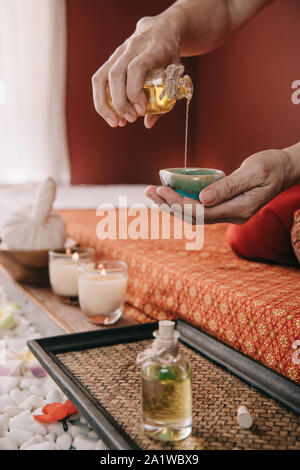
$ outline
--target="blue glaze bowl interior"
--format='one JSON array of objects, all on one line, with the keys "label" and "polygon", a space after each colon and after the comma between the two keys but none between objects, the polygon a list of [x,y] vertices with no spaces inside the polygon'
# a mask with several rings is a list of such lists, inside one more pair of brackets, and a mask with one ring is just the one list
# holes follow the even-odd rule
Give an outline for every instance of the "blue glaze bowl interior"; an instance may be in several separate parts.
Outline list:
[{"label": "blue glaze bowl interior", "polygon": [[207,168],[172,168],[170,169],[162,169],[159,173],[162,185],[170,187],[175,191],[182,196],[191,198],[199,201],[199,196],[200,192],[212,183],[225,176],[224,171]]}]

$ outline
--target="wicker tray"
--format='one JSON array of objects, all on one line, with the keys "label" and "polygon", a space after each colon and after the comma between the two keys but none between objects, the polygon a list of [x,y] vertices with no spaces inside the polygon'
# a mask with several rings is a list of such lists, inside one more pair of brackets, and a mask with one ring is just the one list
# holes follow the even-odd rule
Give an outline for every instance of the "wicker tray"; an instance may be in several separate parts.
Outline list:
[{"label": "wicker tray", "polygon": [[[292,382],[206,334],[179,320],[176,325],[181,334],[182,348],[185,355],[191,360],[193,369],[193,394],[194,410],[192,435],[183,441],[172,444],[154,441],[145,436],[141,427],[141,402],[139,369],[135,362],[137,353],[147,346],[157,323],[46,338],[29,342],[29,347],[49,373],[83,415],[111,449],[239,449],[300,449],[300,387]],[[249,430],[243,430],[237,425],[236,418],[237,407],[241,404],[245,404],[251,412],[254,419],[254,426]]]}]

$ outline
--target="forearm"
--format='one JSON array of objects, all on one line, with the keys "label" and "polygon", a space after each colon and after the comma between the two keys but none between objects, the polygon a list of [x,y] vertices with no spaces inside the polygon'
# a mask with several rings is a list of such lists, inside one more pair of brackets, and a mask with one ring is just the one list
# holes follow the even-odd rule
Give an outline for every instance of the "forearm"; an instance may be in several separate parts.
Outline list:
[{"label": "forearm", "polygon": [[290,177],[289,182],[289,187],[298,184],[300,184],[300,142],[298,142],[298,143],[290,147],[284,149],[284,151],[288,154],[289,158],[289,165],[288,172]]},{"label": "forearm", "polygon": [[180,42],[180,56],[186,56],[199,55],[210,51],[222,44],[231,34],[234,31],[246,23],[261,9],[273,0],[178,0],[169,8],[159,16],[164,17],[169,25],[175,26]]}]

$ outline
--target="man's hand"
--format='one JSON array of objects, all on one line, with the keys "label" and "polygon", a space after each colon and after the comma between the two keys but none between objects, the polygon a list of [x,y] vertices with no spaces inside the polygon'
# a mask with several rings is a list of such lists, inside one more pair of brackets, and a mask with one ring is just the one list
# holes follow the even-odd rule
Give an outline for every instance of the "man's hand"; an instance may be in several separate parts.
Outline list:
[{"label": "man's hand", "polygon": [[[108,60],[96,73],[93,77],[93,90],[95,107],[97,111],[107,122],[112,127],[125,126],[127,122],[132,122],[136,121],[138,114],[143,114],[146,108],[146,98],[143,89],[146,73],[153,69],[166,66],[170,64],[179,62],[180,28],[180,16],[177,12],[173,17],[173,21],[167,21],[164,15],[142,18],[138,23],[135,33],[120,46]],[[151,128],[159,117],[151,115],[145,117],[145,126]],[[115,113],[111,110],[107,103],[106,88],[108,82]]]},{"label": "man's hand", "polygon": [[[93,76],[93,91],[95,108],[111,127],[125,126],[127,122],[133,123],[139,114],[143,114],[146,107],[146,99],[143,89],[146,74],[153,69],[167,66],[172,63],[178,63],[181,57],[204,54],[214,49],[224,42],[231,34],[235,30],[243,25],[258,11],[272,0],[177,0],[167,10],[156,16],[143,18],[138,21],[135,32],[118,48],[101,68]],[[155,123],[159,116],[150,115],[145,117],[145,126],[150,129]],[[115,113],[111,110],[107,103],[106,88],[108,83]]]},{"label": "man's hand", "polygon": [[299,153],[287,150],[269,150],[258,153],[248,158],[242,163],[241,167],[230,175],[215,182],[210,185],[200,193],[199,202],[193,200],[189,198],[183,198],[170,188],[150,186],[146,189],[146,195],[159,205],[165,203],[169,205],[176,203],[182,206],[186,203],[195,205],[201,203],[205,206],[204,213],[205,223],[210,224],[224,222],[228,222],[236,224],[243,224],[249,219],[262,207],[282,191],[299,182],[300,164]]}]

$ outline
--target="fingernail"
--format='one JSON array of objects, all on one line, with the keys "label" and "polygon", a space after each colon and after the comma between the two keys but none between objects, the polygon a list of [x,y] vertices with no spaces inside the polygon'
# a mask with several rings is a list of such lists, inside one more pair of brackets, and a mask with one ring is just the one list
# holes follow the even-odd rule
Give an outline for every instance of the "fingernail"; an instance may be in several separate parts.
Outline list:
[{"label": "fingernail", "polygon": [[116,121],[112,119],[108,118],[106,118],[106,122],[112,127],[116,127],[117,125]]},{"label": "fingernail", "polygon": [[200,196],[200,201],[204,204],[213,204],[217,199],[217,193],[215,189],[211,188],[202,192]]},{"label": "fingernail", "polygon": [[125,127],[127,123],[128,122],[124,119],[120,119],[119,122],[119,127]]},{"label": "fingernail", "polygon": [[140,105],[139,104],[135,104],[134,107],[138,114],[142,114],[144,112],[144,108]]},{"label": "fingernail", "polygon": [[145,124],[148,129],[151,129],[153,125],[153,116],[149,116],[148,119],[147,124]]},{"label": "fingernail", "polygon": [[127,121],[131,123],[135,121],[136,121],[136,116],[132,114],[126,113],[128,114],[124,114],[126,115],[124,116]]}]

